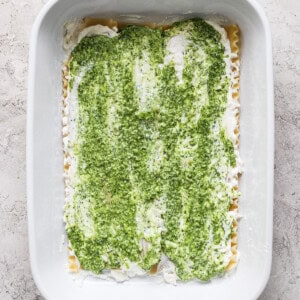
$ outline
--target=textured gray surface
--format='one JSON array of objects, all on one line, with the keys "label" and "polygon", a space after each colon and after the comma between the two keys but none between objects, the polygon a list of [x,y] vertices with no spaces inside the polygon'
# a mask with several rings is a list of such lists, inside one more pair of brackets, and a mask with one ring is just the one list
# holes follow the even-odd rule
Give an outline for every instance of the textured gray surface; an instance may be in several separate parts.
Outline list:
[{"label": "textured gray surface", "polygon": [[[28,252],[25,186],[25,136],[28,44],[30,30],[35,17],[42,6],[48,0],[0,0],[0,212],[2,216],[0,220],[0,299],[6,300],[15,299],[42,299],[32,279],[29,263]],[[276,132],[275,175],[274,245],[272,272],[267,286],[260,299],[292,300],[300,299],[300,98],[300,0],[260,0],[270,20],[273,38],[274,60]]]}]

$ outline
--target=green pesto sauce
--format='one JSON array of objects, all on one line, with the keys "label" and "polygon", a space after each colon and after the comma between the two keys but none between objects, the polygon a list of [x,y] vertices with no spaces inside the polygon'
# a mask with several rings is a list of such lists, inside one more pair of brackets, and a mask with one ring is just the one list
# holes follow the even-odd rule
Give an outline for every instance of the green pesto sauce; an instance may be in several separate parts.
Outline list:
[{"label": "green pesto sauce", "polygon": [[[74,150],[77,161],[76,183],[73,204],[75,221],[71,223],[66,210],[67,233],[75,253],[84,269],[99,273],[105,269],[114,269],[135,262],[146,271],[159,262],[163,252],[174,262],[177,275],[183,280],[198,278],[205,281],[225,271],[224,256],[218,249],[229,240],[233,221],[228,215],[232,192],[225,183],[227,169],[236,165],[234,149],[222,126],[222,117],[226,109],[229,80],[225,74],[224,47],[220,40],[221,36],[213,27],[200,19],[196,19],[176,23],[167,31],[129,25],[115,37],[96,36],[84,38],[73,51],[70,66],[70,88],[74,87],[74,79],[85,70],[78,88],[78,106],[77,139]],[[171,38],[181,34],[189,41],[185,47],[182,83],[178,78],[174,61],[165,64],[165,57],[169,54],[168,45]],[[228,233],[223,229],[226,224],[229,229]],[[163,230],[160,222],[164,223]]]}]

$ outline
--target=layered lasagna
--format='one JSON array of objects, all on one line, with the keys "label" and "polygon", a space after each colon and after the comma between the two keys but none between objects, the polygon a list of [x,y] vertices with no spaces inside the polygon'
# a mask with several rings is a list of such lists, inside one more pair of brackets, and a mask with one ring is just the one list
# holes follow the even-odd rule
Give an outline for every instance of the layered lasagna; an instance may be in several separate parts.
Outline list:
[{"label": "layered lasagna", "polygon": [[63,129],[65,196],[64,218],[69,244],[70,270],[78,272],[82,270],[122,281],[135,276],[160,275],[168,282],[185,281],[195,279],[206,281],[225,273],[237,264],[237,240],[238,176],[240,172],[239,145],[239,64],[238,27],[234,25],[223,27],[213,22],[200,19],[192,19],[177,22],[167,27],[134,25],[118,26],[118,22],[94,22],[90,27],[84,21],[64,40],[71,50],[63,71]]}]

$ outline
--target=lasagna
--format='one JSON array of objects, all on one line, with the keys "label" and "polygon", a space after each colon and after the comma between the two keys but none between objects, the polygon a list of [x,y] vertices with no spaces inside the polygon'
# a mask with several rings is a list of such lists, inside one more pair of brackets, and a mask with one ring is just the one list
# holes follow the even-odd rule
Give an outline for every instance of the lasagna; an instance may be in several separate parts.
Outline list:
[{"label": "lasagna", "polygon": [[237,242],[238,176],[241,171],[239,155],[239,63],[238,26],[232,25],[223,27],[213,22],[197,18],[177,22],[167,27],[126,25],[111,21],[107,22],[83,21],[65,38],[65,45],[71,49],[63,70],[63,130],[65,197],[64,219],[69,243],[69,268],[76,272],[82,270],[123,281],[131,277],[152,274],[162,275],[166,282],[186,281],[193,279],[208,281],[231,270],[237,263]]}]

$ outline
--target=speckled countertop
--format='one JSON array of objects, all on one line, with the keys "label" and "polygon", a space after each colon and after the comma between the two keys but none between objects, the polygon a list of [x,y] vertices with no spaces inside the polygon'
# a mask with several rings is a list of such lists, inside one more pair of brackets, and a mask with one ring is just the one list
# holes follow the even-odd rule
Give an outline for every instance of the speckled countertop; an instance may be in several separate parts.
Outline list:
[{"label": "speckled countertop", "polygon": [[[25,134],[27,79],[28,61],[28,43],[31,28],[35,17],[43,5],[48,0],[0,0],[0,215],[0,300],[21,299],[42,299],[32,279],[29,262],[28,252],[25,183]],[[300,299],[300,98],[300,0],[259,0],[264,7],[271,24],[273,39],[275,91],[276,150],[275,157],[275,193],[273,262],[271,275],[267,286],[260,299],[293,300]]]}]

